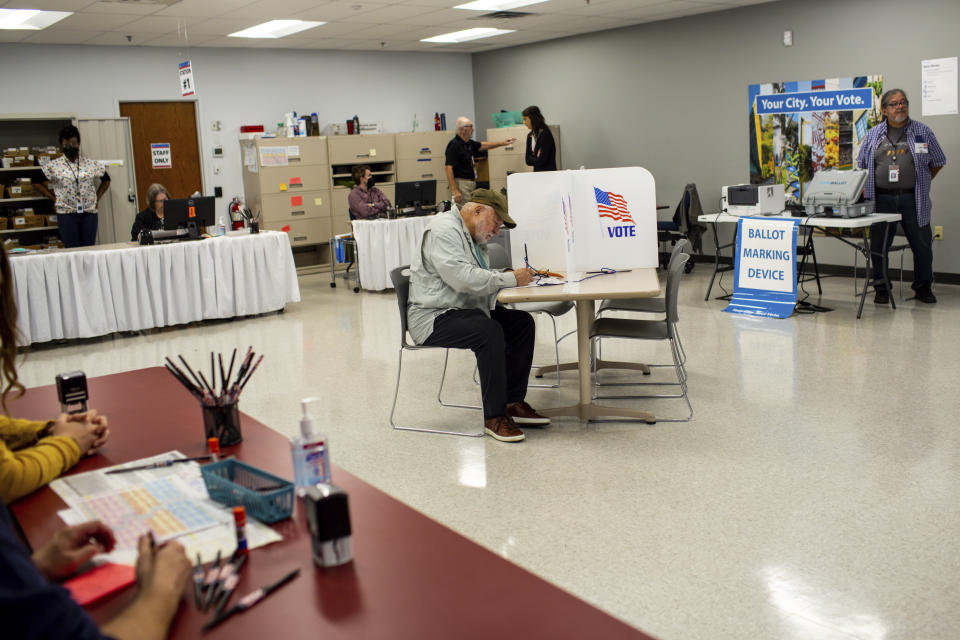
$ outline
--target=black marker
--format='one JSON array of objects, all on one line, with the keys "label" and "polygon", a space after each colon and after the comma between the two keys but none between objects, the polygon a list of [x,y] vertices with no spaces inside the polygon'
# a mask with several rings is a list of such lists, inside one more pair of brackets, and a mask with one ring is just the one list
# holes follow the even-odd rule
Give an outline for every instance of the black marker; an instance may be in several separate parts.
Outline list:
[{"label": "black marker", "polygon": [[296,569],[273,584],[256,590],[246,595],[235,605],[221,615],[216,617],[203,626],[203,630],[206,631],[216,626],[233,615],[240,612],[246,611],[275,591],[298,576],[300,569]]}]

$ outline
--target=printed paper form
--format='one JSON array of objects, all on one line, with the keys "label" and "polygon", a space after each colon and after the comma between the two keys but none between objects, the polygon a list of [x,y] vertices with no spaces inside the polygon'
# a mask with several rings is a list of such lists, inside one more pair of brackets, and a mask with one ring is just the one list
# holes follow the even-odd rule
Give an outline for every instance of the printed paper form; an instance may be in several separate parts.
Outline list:
[{"label": "printed paper form", "polygon": [[958,114],[958,57],[921,60],[922,78],[922,116]]},{"label": "printed paper form", "polygon": [[261,147],[259,151],[260,159],[261,166],[284,166],[288,165],[288,151],[287,147]]},{"label": "printed paper form", "polygon": [[[94,518],[113,520],[110,524],[118,538],[117,549],[104,556],[108,561],[133,565],[136,560],[135,541],[144,520],[150,522],[158,539],[174,537],[185,546],[191,561],[199,553],[204,562],[213,561],[218,550],[231,553],[236,544],[232,513],[227,507],[210,500],[197,463],[187,462],[163,468],[107,475],[104,469],[57,479],[49,485],[70,507],[57,514],[68,524],[76,524]],[[281,540],[282,536],[249,516],[247,529],[248,545],[252,549]],[[112,467],[136,466],[185,456],[177,450]],[[143,513],[131,514],[123,510],[138,501],[154,501],[163,507],[140,508]],[[133,547],[127,547],[132,535]],[[150,517],[159,518],[155,523],[150,521]]]}]

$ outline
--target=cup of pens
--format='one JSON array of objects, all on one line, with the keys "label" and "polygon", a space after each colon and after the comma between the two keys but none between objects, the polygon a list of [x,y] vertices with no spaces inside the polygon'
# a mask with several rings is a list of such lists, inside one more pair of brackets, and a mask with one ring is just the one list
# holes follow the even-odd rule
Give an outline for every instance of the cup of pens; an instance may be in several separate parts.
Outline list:
[{"label": "cup of pens", "polygon": [[[206,377],[200,367],[192,368],[182,356],[178,357],[186,372],[175,364],[170,358],[166,358],[165,368],[201,403],[205,438],[218,437],[221,446],[230,446],[242,442],[239,416],[238,401],[241,392],[262,360],[263,354],[253,363],[255,354],[250,347],[240,363],[235,377],[233,373],[237,352],[235,348],[229,362],[229,366],[225,368],[223,355],[210,352],[210,379]],[[219,385],[217,381],[218,370],[220,381]]]}]

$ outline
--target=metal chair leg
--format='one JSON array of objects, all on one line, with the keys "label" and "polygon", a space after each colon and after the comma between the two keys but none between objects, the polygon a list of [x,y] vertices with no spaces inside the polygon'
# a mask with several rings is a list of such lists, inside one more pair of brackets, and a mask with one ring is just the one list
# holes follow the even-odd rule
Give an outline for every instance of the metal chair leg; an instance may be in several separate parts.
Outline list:
[{"label": "metal chair leg", "polygon": [[[399,430],[462,436],[469,437],[485,437],[485,431],[481,424],[481,428],[479,433],[465,433],[456,431],[399,425],[395,423],[395,412],[397,403],[402,370],[403,348],[399,350],[397,377],[393,401],[389,421],[392,428]],[[453,407],[464,408],[477,409],[480,407],[473,407],[465,405],[443,405]],[[444,365],[444,377],[445,375],[447,358],[450,351],[446,349]],[[442,376],[440,391],[442,394],[442,390],[444,378]]]},{"label": "metal chair leg", "polygon": [[476,409],[482,409],[482,406],[468,405],[443,402],[442,397],[442,392],[445,381],[445,375],[447,368],[449,356],[449,349],[445,349],[444,363],[442,373],[440,384],[437,395],[437,399],[440,405],[453,408]]},{"label": "metal chair leg", "polygon": [[[547,313],[546,315],[550,318],[553,329],[553,340],[555,352],[555,360],[557,368],[556,375],[556,382],[552,384],[528,384],[528,388],[558,388],[560,384],[560,375],[559,342],[555,317],[551,314]],[[533,368],[537,368],[535,364]]]}]

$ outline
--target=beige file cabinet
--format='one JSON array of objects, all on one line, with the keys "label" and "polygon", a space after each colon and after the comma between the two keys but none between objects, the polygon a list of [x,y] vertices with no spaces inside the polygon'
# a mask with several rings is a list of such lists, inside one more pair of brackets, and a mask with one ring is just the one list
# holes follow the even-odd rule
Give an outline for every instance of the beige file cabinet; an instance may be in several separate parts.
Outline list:
[{"label": "beige file cabinet", "polygon": [[437,184],[436,201],[451,200],[451,193],[445,171],[445,153],[447,145],[454,136],[452,131],[434,131],[430,132],[396,134],[397,158],[397,182],[404,182],[426,180],[435,180]]},{"label": "beige file cabinet", "polygon": [[259,139],[242,142],[244,165],[243,175],[246,206],[261,217],[263,228],[279,230],[288,225],[296,263],[302,271],[328,268],[330,263],[329,240],[332,234],[331,172],[327,137],[321,137]]},{"label": "beige file cabinet", "polygon": [[395,160],[395,134],[375,134],[373,135],[356,135],[334,136],[329,138],[329,161],[331,165],[351,165],[390,162]]}]

